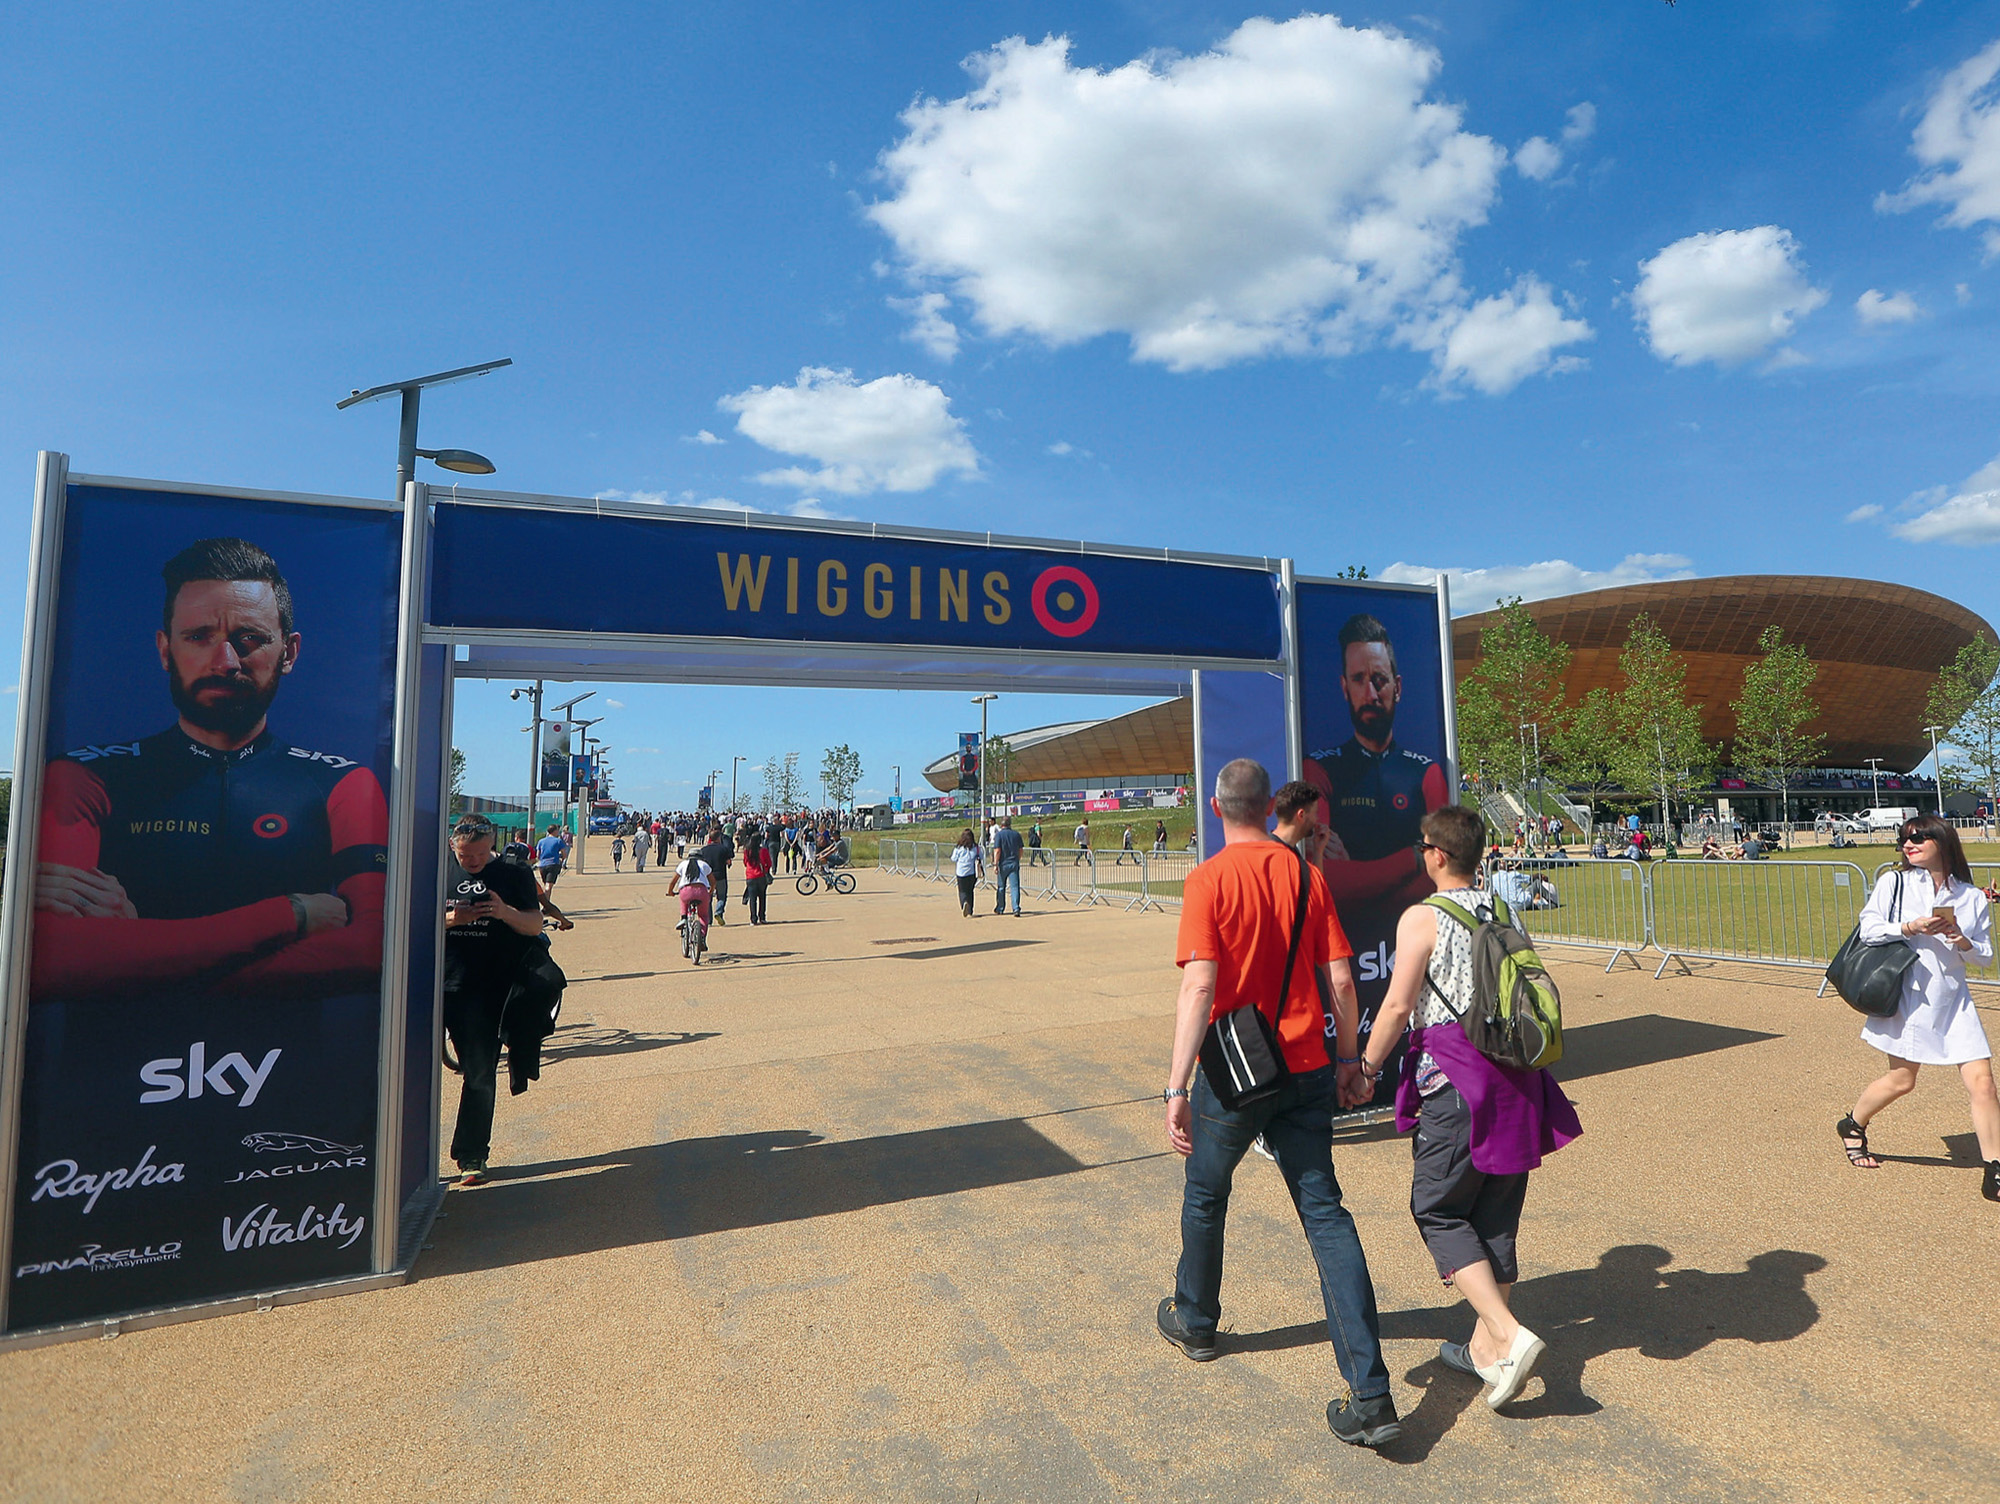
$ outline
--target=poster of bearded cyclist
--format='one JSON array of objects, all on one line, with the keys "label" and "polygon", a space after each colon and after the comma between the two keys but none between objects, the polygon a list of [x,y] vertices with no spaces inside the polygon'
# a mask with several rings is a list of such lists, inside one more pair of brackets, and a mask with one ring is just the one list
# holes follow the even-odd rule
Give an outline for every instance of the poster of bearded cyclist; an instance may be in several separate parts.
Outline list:
[{"label": "poster of bearded cyclist", "polygon": [[[1352,949],[1365,1033],[1387,989],[1397,920],[1404,908],[1432,892],[1417,850],[1423,816],[1451,800],[1452,777],[1444,762],[1444,676],[1436,595],[1431,591],[1302,582],[1299,593],[1304,779],[1321,792],[1316,820],[1329,831],[1321,866]],[[1391,1072],[1380,1094],[1383,1101],[1394,1088]]]},{"label": "poster of bearded cyclist", "polygon": [[368,1267],[393,704],[401,517],[393,511],[73,484],[63,511],[38,832],[8,1328],[357,1272]]}]

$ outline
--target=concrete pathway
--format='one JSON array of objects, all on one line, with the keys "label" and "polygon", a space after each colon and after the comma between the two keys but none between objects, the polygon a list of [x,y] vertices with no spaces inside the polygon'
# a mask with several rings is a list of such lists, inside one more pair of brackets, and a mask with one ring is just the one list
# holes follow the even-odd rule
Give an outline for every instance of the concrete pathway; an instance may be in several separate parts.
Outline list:
[{"label": "concrete pathway", "polygon": [[542,1083],[500,1107],[494,1184],[451,1196],[411,1285],[388,1291],[0,1357],[0,1497],[29,1499],[904,1500],[983,1501],[1381,1499],[1992,1499],[1999,1496],[2000,1208],[1981,1202],[1961,1086],[1936,1071],[1877,1130],[1884,1171],[1847,1170],[1830,1127],[1876,1064],[1848,1011],[1800,974],[1727,967],[1660,982],[1574,953],[1556,963],[1573,1034],[1566,1075],[1587,1133],[1537,1175],[1528,1205],[1518,1309],[1551,1343],[1528,1398],[1502,1418],[1434,1356],[1470,1319],[1436,1281],[1407,1216],[1408,1149],[1383,1129],[1355,1133],[1335,1157],[1373,1266],[1406,1440],[1376,1456],[1334,1442],[1321,1413],[1338,1386],[1308,1255],[1274,1166],[1252,1157],[1236,1182],[1220,1360],[1191,1365],[1152,1330],[1176,1257],[1180,1164],[1165,1148],[1157,1102],[1171,1031],[1173,918],[1100,909],[963,920],[951,889],[864,871],[855,896],[772,894],[770,927],[718,929],[716,964],[693,970],[678,956],[664,884],[653,875],[566,877],[559,894],[581,921],[557,946],[574,984]]}]

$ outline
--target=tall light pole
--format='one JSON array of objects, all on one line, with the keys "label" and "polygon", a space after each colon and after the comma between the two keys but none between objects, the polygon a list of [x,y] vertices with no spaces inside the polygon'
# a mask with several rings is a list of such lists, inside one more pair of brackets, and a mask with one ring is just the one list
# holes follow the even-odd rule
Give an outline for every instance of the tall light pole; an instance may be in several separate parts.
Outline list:
[{"label": "tall light pole", "polygon": [[709,808],[711,821],[716,818],[715,801],[715,793],[719,780],[720,768],[710,770],[709,783],[710,803]]},{"label": "tall light pole", "polygon": [[1942,799],[1942,780],[1938,749],[1938,739],[1947,728],[1941,725],[1928,725],[1922,729],[1931,737],[1934,785],[1936,798],[1936,812],[1941,818],[1944,813]]},{"label": "tall light pole", "polygon": [[533,717],[530,727],[524,729],[530,733],[531,773],[526,811],[529,844],[533,846],[533,835],[540,775],[540,733],[542,717],[543,680],[537,679],[530,688],[517,688],[510,692],[510,699],[517,700],[526,694],[529,698]]},{"label": "tall light pole", "polygon": [[1880,807],[1879,792],[1879,771],[1882,759],[1878,757],[1862,759],[1871,767],[1871,802],[1874,807]]},{"label": "tall light pole", "polygon": [[402,397],[395,498],[400,507],[408,482],[414,478],[416,458],[430,458],[443,469],[471,475],[491,475],[496,469],[491,461],[471,451],[455,449],[425,450],[417,448],[419,408],[423,389],[466,380],[512,364],[507,358],[362,390],[356,389],[335,405],[338,410],[365,404],[397,392]]},{"label": "tall light pole", "polygon": [[979,823],[979,839],[984,842],[987,808],[987,781],[986,758],[988,714],[987,706],[998,698],[996,694],[989,693],[973,697],[971,702],[980,705],[981,717],[978,769]]},{"label": "tall light pole", "polygon": [[730,803],[730,811],[733,816],[737,812],[738,804],[738,767],[742,762],[748,760],[746,756],[739,755],[732,758],[732,795]]}]

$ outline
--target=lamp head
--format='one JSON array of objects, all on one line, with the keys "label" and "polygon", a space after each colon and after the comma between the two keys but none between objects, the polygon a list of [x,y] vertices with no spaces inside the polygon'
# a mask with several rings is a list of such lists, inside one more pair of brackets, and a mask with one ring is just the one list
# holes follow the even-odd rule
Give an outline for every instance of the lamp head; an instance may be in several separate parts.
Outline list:
[{"label": "lamp head", "polygon": [[475,475],[489,475],[495,473],[496,468],[492,461],[481,455],[471,451],[461,449],[419,450],[415,452],[422,457],[430,459],[444,469],[460,473]]}]

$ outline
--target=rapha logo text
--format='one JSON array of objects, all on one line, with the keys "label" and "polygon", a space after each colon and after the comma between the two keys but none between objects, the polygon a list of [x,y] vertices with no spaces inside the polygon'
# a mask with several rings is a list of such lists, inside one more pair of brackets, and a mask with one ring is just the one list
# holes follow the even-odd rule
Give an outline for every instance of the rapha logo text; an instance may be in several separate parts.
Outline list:
[{"label": "rapha logo text", "polygon": [[157,1146],[148,1146],[135,1166],[94,1173],[83,1172],[75,1160],[61,1159],[45,1165],[35,1172],[37,1184],[30,1201],[87,1196],[82,1212],[89,1215],[105,1191],[120,1191],[134,1187],[178,1183],[184,1181],[184,1165],[178,1161],[156,1166],[151,1162]]},{"label": "rapha logo text", "polygon": [[358,1213],[351,1217],[344,1216],[345,1204],[341,1202],[324,1214],[311,1204],[294,1220],[282,1221],[276,1208],[264,1203],[257,1204],[243,1218],[235,1220],[225,1217],[222,1222],[221,1237],[224,1250],[232,1252],[277,1245],[327,1239],[340,1239],[338,1246],[344,1249],[353,1245],[365,1230],[366,1217]]},{"label": "rapha logo text", "polygon": [[138,1073],[143,1083],[156,1089],[140,1093],[139,1100],[143,1105],[199,1097],[207,1090],[227,1096],[237,1093],[229,1078],[232,1073],[245,1089],[238,1107],[252,1106],[282,1050],[273,1047],[254,1068],[241,1052],[230,1052],[208,1065],[205,1042],[191,1043],[186,1057],[165,1057],[147,1062]]}]

